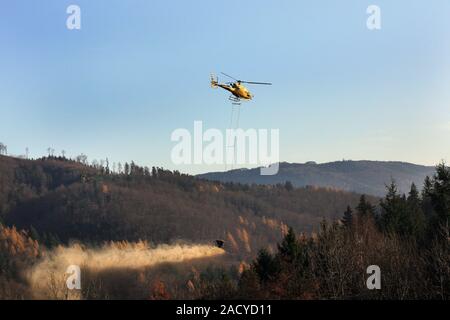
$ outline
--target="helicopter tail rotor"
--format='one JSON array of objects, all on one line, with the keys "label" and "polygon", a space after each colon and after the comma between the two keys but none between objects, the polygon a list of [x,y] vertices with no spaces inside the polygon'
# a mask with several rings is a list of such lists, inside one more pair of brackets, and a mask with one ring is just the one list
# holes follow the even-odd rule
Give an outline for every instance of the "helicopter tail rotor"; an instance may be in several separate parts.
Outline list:
[{"label": "helicopter tail rotor", "polygon": [[218,86],[218,79],[215,75],[211,73],[211,81],[210,83],[212,88],[217,88]]}]

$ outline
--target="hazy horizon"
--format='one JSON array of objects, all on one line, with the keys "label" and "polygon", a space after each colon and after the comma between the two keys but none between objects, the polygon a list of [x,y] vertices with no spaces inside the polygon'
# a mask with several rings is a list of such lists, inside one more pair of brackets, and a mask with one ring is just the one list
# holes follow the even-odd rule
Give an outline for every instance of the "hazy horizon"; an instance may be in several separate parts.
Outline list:
[{"label": "hazy horizon", "polygon": [[280,161],[301,163],[308,161],[330,162],[342,159],[365,159],[383,161],[401,161],[432,166],[443,160],[450,161],[450,41],[449,1],[417,2],[379,0],[376,4],[381,8],[382,30],[370,31],[366,26],[368,1],[329,1],[326,5],[315,3],[257,1],[214,3],[178,3],[174,5],[137,0],[131,4],[116,0],[76,1],[81,9],[81,30],[68,30],[66,9],[73,1],[47,1],[43,4],[21,0],[0,4],[0,111],[1,115],[0,142],[7,143],[9,154],[24,154],[27,146],[31,157],[42,157],[50,146],[58,156],[64,149],[71,158],[84,152],[91,160],[109,158],[110,162],[135,162],[142,165],[162,167],[192,174],[225,170],[225,165],[179,166],[172,163],[170,156],[174,143],[169,138],[176,128],[192,129],[194,121],[202,120],[206,128],[225,129],[229,124],[231,106],[226,92],[209,88],[209,74],[223,71],[244,80],[273,82],[271,87],[249,87],[256,99],[242,105],[240,125],[243,129],[252,128],[280,129]]}]

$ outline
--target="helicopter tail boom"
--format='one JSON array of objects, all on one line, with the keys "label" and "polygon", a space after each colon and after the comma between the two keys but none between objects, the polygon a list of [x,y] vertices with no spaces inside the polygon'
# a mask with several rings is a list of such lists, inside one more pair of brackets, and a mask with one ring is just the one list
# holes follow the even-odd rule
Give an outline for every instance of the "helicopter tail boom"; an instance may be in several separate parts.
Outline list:
[{"label": "helicopter tail boom", "polygon": [[218,78],[213,74],[211,74],[211,81],[210,83],[212,88],[217,88],[218,86]]}]

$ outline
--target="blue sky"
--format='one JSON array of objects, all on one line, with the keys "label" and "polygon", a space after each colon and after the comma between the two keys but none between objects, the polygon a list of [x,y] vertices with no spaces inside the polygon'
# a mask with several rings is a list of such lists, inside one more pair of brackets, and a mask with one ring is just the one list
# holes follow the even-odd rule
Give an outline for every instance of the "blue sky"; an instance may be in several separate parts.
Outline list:
[{"label": "blue sky", "polygon": [[[272,87],[251,87],[255,100],[242,106],[240,122],[241,128],[280,128],[280,160],[292,162],[316,161],[321,162],[345,159],[396,160],[432,165],[443,159],[450,161],[450,4],[447,0],[421,1],[341,0],[315,1],[183,1],[111,0],[31,1],[18,0],[0,2],[0,141],[7,144],[10,154],[24,154],[27,146],[34,157],[44,155],[49,145],[59,153],[63,148],[70,157],[85,152],[90,160],[108,157],[111,162],[135,161],[143,165],[155,165],[195,173],[213,170],[224,170],[223,166],[192,166],[178,167],[171,163],[170,152],[174,144],[170,139],[171,132],[177,128],[192,129],[194,120],[202,120],[206,128],[224,129],[229,125],[230,107],[226,93],[209,88],[209,73],[223,71],[243,79],[274,82]],[[382,30],[370,32],[366,27],[366,9],[371,3],[381,7]],[[66,29],[66,9],[71,3],[81,6],[82,29],[73,31]]]}]

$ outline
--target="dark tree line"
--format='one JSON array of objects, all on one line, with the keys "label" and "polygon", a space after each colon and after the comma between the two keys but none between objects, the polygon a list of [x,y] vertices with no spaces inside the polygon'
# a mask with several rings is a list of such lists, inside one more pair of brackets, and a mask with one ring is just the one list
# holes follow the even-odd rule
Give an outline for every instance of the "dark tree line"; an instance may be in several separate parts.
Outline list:
[{"label": "dark tree line", "polygon": [[[450,207],[450,168],[441,163],[437,167],[435,176],[426,179],[424,189],[421,194],[413,184],[408,195],[399,195],[394,181],[387,188],[387,194],[380,202],[379,210],[362,195],[357,206],[353,209],[349,205],[340,220],[332,223],[323,221],[319,232],[311,236],[297,235],[291,227],[274,254],[265,249],[260,250],[257,257],[247,269],[237,278],[225,275],[218,279],[208,281],[204,288],[204,297],[214,299],[219,298],[232,299],[236,298],[251,299],[441,299],[449,300],[450,296],[450,246],[449,229]],[[369,290],[366,286],[366,268],[370,265],[377,265],[381,268],[382,290]]]}]

